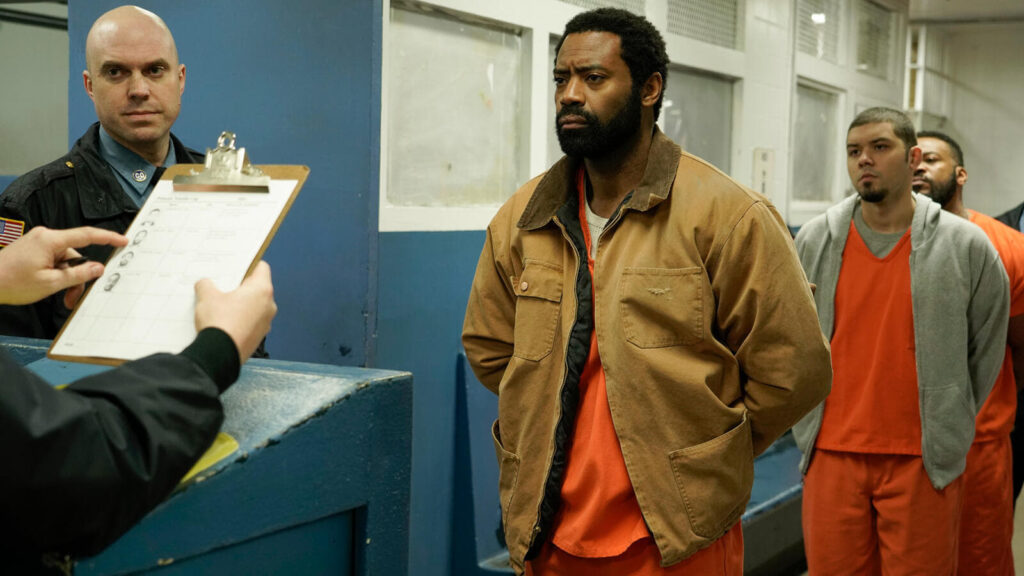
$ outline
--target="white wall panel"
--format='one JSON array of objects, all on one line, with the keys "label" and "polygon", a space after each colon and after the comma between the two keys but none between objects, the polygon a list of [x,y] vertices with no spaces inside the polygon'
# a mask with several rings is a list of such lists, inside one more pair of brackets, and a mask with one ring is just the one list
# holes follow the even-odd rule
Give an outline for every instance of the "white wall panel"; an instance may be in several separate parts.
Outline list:
[{"label": "white wall panel", "polygon": [[963,149],[969,178],[964,194],[966,205],[983,213],[996,215],[1024,201],[1024,164],[1020,161],[1024,153],[1024,60],[1024,22],[1008,24],[953,26],[948,28],[948,56],[950,60],[950,103],[948,119],[935,126],[928,126],[948,132],[958,141]]},{"label": "white wall panel", "polygon": [[[68,35],[66,30],[57,30],[9,22],[0,22],[0,98],[0,174],[21,174],[57,158],[68,150]],[[67,17],[67,6],[54,6],[49,11],[49,15]]]}]

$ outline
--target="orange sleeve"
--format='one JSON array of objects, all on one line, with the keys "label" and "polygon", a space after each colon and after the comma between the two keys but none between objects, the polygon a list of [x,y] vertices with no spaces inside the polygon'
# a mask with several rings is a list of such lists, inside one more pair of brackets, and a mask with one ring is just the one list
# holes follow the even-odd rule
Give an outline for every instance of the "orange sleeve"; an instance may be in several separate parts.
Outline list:
[{"label": "orange sleeve", "polygon": [[971,216],[970,220],[983,229],[998,252],[1009,279],[1010,299],[1010,318],[1024,313],[1024,234],[992,218],[974,211],[969,211]]}]

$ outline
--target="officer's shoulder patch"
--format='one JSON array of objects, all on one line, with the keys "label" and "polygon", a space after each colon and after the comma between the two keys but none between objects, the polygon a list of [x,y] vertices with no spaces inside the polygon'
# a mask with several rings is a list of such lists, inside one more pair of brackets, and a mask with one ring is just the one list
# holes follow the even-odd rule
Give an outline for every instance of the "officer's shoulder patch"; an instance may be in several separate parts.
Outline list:
[{"label": "officer's shoulder patch", "polygon": [[0,247],[7,246],[19,238],[24,234],[25,224],[23,221],[0,217]]}]

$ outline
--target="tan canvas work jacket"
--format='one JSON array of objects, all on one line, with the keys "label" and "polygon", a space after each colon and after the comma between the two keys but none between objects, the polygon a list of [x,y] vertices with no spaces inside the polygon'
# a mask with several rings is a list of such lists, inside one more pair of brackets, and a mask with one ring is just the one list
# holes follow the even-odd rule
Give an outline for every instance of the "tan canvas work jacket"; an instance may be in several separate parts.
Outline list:
[{"label": "tan canvas work jacket", "polygon": [[464,346],[480,382],[499,395],[499,417],[492,430],[500,469],[500,497],[511,564],[519,573],[548,537],[558,505],[579,396],[578,382],[589,350],[591,330],[596,330],[613,421],[636,498],[665,565],[675,564],[712,543],[740,518],[751,493],[754,457],[827,395],[831,381],[829,350],[818,324],[811,293],[787,229],[768,200],[740,186],[701,159],[686,154],[657,130],[642,182],[621,204],[598,239],[594,271],[597,304],[594,308],[574,181],[577,165],[565,158],[520,189],[501,209],[490,224],[469,299],[463,334]]}]

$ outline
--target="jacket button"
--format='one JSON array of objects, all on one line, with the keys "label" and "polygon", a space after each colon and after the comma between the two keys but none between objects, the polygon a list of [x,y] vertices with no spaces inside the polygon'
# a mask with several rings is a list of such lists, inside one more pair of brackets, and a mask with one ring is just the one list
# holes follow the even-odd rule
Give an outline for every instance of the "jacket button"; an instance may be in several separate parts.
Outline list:
[{"label": "jacket button", "polygon": [[528,282],[524,281],[520,283],[520,290],[523,292],[527,291],[529,286]]}]

